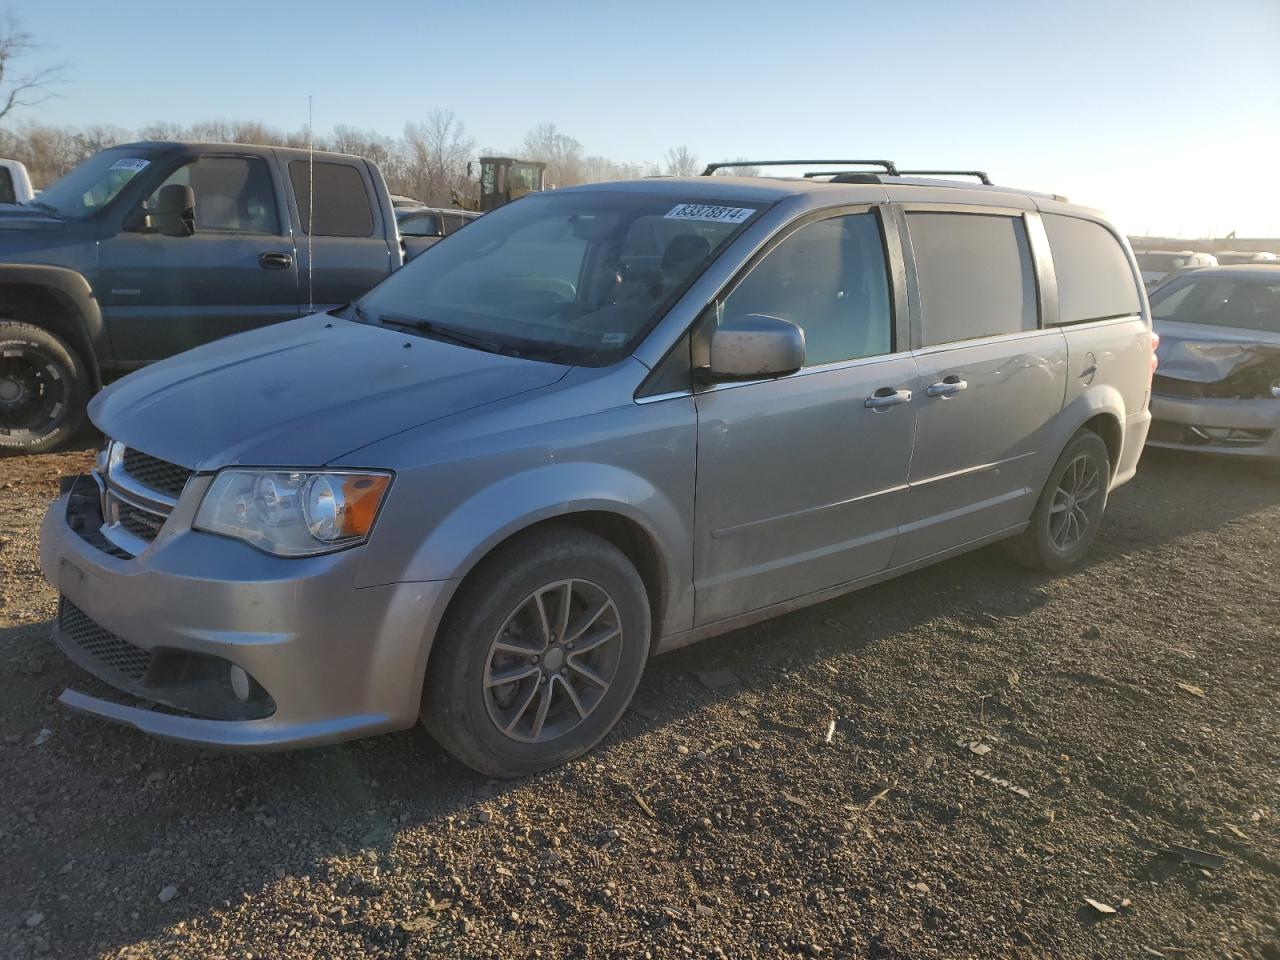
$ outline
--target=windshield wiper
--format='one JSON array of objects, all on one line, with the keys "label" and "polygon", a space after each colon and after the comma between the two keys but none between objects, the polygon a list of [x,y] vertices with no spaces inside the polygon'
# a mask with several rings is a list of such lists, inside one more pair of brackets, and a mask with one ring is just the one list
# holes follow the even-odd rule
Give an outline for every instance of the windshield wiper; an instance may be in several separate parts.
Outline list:
[{"label": "windshield wiper", "polygon": [[30,199],[25,205],[33,207],[57,213],[57,208],[49,204],[36,199]]},{"label": "windshield wiper", "polygon": [[[424,319],[385,313],[379,315],[378,322],[384,325],[418,331],[432,338],[494,353],[507,352],[507,348],[500,343],[470,334],[460,330]],[[358,306],[355,311],[363,320],[363,313]]]}]

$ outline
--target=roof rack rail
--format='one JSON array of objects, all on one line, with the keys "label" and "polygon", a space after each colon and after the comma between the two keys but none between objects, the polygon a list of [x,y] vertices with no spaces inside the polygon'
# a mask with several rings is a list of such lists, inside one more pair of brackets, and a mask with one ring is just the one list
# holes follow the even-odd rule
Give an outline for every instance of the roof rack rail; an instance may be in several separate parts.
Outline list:
[{"label": "roof rack rail", "polygon": [[983,185],[992,186],[993,184],[986,172],[978,170],[948,170],[936,169],[930,170],[919,169],[915,170],[899,170],[897,175],[904,176],[967,176],[977,178]]},{"label": "roof rack rail", "polygon": [[892,161],[884,160],[853,160],[842,159],[838,160],[765,160],[761,161],[747,160],[741,160],[713,163],[708,164],[701,175],[709,176],[719,169],[733,167],[745,167],[811,165],[841,165],[876,166],[880,167],[889,175],[899,175],[898,169]]}]

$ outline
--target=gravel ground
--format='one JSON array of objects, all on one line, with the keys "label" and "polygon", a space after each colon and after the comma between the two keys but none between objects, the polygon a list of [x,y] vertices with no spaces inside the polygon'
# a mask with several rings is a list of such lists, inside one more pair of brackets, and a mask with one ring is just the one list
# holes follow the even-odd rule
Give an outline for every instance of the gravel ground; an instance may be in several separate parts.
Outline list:
[{"label": "gravel ground", "polygon": [[[234,757],[179,748],[64,712],[52,702],[67,683],[94,687],[47,642],[56,597],[37,572],[37,526],[60,473],[85,469],[91,456],[84,452],[0,461],[0,927],[0,957],[507,957],[1280,957],[1280,684],[1276,673],[1280,472],[1259,466],[1148,453],[1138,479],[1117,493],[1089,565],[1057,580],[1028,575],[991,549],[653,661],[634,709],[596,752],[559,770],[519,782],[485,781],[453,762],[419,730],[334,748],[260,757]],[[1224,857],[1214,870],[1160,853],[1177,844]]]}]

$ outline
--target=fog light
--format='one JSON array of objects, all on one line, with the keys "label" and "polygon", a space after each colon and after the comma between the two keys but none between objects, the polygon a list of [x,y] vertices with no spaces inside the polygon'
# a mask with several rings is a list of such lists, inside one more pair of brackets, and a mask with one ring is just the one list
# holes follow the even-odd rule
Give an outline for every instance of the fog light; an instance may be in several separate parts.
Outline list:
[{"label": "fog light", "polygon": [[245,670],[237,665],[232,665],[229,672],[229,676],[232,689],[237,698],[243,702],[248,701],[251,691],[249,677]]}]

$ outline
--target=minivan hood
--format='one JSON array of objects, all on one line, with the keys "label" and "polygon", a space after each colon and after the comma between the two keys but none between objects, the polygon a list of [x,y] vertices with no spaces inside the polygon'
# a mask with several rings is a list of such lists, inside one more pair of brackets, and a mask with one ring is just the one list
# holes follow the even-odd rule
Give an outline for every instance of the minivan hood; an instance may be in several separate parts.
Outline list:
[{"label": "minivan hood", "polygon": [[569,371],[568,367],[482,352],[397,331],[318,314],[220,340],[139,370],[102,391],[90,404],[90,418],[108,436],[156,457],[202,471],[234,464],[284,466],[321,465],[353,450],[409,428],[557,382]]}]

